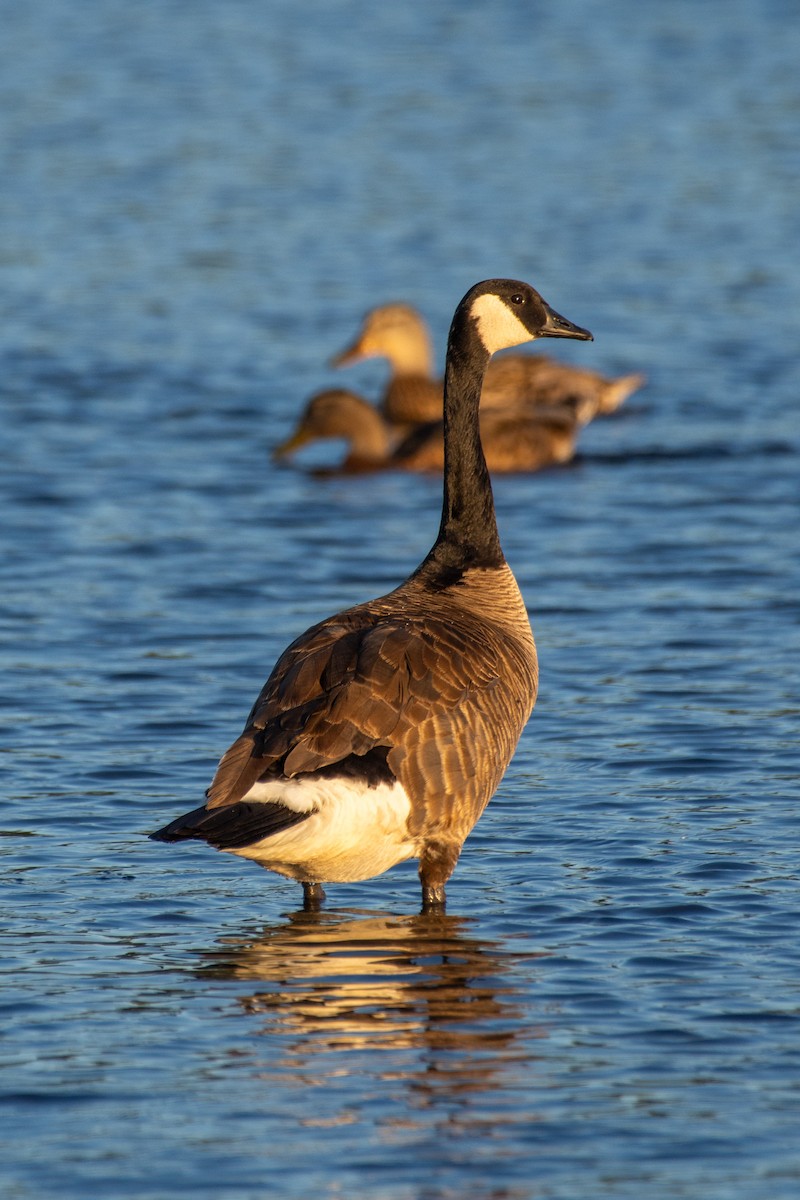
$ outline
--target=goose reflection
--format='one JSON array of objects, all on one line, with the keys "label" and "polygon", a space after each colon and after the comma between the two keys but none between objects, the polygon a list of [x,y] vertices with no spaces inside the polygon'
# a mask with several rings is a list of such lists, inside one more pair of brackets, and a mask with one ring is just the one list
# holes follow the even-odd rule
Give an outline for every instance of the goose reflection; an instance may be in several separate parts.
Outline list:
[{"label": "goose reflection", "polygon": [[[280,1039],[280,1059],[271,1058],[265,1073],[308,1075],[309,1082],[354,1071],[406,1083],[423,1104],[444,1089],[451,1098],[495,1088],[513,1064],[530,1058],[530,1048],[522,1043],[539,1032],[527,1025],[512,974],[521,956],[488,939],[472,936],[470,919],[438,913],[402,916],[348,912],[300,912],[248,939],[227,938],[205,956],[202,974],[254,985],[237,1000],[244,1013],[266,1017],[258,1032]],[[383,1053],[373,1061],[363,1055]]]}]

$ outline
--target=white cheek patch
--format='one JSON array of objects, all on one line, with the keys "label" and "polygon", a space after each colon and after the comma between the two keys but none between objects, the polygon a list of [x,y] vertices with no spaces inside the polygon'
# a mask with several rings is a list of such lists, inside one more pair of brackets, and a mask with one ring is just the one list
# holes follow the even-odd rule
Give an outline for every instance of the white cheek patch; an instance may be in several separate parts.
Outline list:
[{"label": "white cheek patch", "polygon": [[534,336],[503,300],[492,294],[485,294],[480,296],[472,303],[470,311],[477,324],[479,335],[489,353],[492,354],[499,350],[533,340]]}]

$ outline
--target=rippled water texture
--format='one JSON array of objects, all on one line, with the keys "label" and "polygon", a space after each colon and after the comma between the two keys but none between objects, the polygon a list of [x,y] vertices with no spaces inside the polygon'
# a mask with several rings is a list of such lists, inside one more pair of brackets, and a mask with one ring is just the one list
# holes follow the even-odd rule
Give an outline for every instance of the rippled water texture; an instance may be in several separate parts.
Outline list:
[{"label": "rippled water texture", "polygon": [[[576,3],[323,0],[293,6],[251,1],[0,3],[3,184],[0,194],[0,557],[3,960],[1,1192],[11,1200],[113,1198],[468,1200],[794,1200],[800,1192],[800,952],[798,948],[798,407],[800,24],[789,0]],[[447,917],[420,919],[413,863],[366,884],[331,886],[325,913],[299,914],[297,887],[203,846],[156,846],[143,835],[196,804],[282,646],[314,620],[398,583],[425,553],[438,527],[439,481],[395,475],[320,481],[303,468],[340,452],[328,446],[278,470],[268,456],[311,391],[344,380],[375,397],[385,375],[377,362],[338,375],[325,366],[374,303],[405,298],[426,312],[441,356],[453,306],[475,280],[503,273],[530,279],[559,311],[595,332],[594,344],[557,347],[561,356],[610,374],[644,370],[649,382],[617,416],[587,427],[572,467],[496,481],[502,539],[531,609],[543,672],[539,704],[501,789],[467,845],[450,887]]]}]

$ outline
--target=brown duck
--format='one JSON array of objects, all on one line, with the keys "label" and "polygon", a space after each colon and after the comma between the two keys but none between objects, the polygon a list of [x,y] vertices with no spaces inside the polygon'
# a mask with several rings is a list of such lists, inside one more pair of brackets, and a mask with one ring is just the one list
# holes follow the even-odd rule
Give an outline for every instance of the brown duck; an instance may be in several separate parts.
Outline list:
[{"label": "brown duck", "polygon": [[[335,467],[317,469],[314,473],[324,475],[353,474],[384,470],[429,471],[441,472],[444,464],[443,420],[425,422],[404,436],[363,397],[343,389],[331,389],[317,394],[310,399],[292,435],[272,453],[277,460],[287,457],[303,446],[319,440],[343,439],[347,446],[345,458]],[[485,459],[491,473],[528,472],[568,461],[574,457],[578,424],[574,410],[564,404],[518,412],[480,411],[480,431]]]},{"label": "brown duck", "polygon": [[535,702],[537,684],[536,650],[524,602],[500,546],[490,481],[481,445],[478,415],[482,380],[491,353],[542,336],[591,339],[591,334],[557,315],[528,284],[497,278],[472,287],[455,311],[448,342],[444,390],[445,467],[441,527],[432,549],[409,578],[391,593],[328,618],[301,635],[281,656],[253,708],[243,731],[221,760],[204,804],[151,836],[167,843],[197,838],[303,883],[306,907],[321,903],[323,883],[370,879],[405,859],[418,858],[424,910],[444,908],[445,888],[465,840],[499,784]]},{"label": "brown duck", "polygon": [[[385,357],[390,365],[390,377],[380,408],[388,422],[405,427],[437,419],[442,411],[442,382],[434,377],[432,344],[427,327],[420,313],[409,304],[391,303],[371,310],[366,316],[356,340],[332,360],[333,366],[343,366],[371,357]],[[614,379],[539,355],[516,354],[500,357],[489,364],[484,381],[481,404],[483,410],[526,411],[537,405],[554,406],[566,402],[571,406],[580,425],[615,410],[646,381],[644,375],[636,373]]]}]

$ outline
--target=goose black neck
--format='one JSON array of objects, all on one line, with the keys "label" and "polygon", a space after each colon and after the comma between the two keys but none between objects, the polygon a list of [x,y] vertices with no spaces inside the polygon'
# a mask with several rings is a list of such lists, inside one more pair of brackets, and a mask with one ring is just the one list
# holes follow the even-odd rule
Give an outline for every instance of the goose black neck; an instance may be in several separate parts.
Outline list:
[{"label": "goose black neck", "polygon": [[498,534],[491,483],[481,443],[479,421],[479,407],[483,379],[490,357],[480,337],[474,319],[457,310],[450,333],[444,384],[444,480],[442,517],[438,537],[421,570],[434,586],[444,586],[457,581],[465,570],[471,567],[491,567],[500,565],[504,560]]}]

